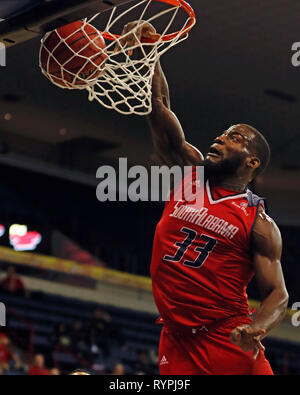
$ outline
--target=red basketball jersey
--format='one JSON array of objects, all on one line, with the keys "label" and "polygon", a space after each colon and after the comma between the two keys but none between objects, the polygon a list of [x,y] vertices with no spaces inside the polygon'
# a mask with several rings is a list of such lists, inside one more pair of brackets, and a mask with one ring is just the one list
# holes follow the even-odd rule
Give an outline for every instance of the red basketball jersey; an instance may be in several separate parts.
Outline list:
[{"label": "red basketball jersey", "polygon": [[151,267],[151,273],[154,298],[161,317],[166,322],[175,323],[193,327],[232,316],[245,315],[249,314],[248,301],[246,288],[254,273],[251,257],[250,245],[251,241],[251,231],[257,217],[259,205],[264,203],[248,189],[243,193],[233,192],[220,187],[212,187],[207,179],[204,187],[204,200],[203,207],[191,208],[187,201],[175,201],[173,197],[166,205],[161,219],[157,226],[154,240]]}]

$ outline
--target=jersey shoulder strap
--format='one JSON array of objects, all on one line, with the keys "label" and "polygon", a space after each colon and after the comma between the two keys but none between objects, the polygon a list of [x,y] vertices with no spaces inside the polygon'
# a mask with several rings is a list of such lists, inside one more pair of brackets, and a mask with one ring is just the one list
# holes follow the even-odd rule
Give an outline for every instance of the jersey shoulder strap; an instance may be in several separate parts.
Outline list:
[{"label": "jersey shoulder strap", "polygon": [[266,213],[267,213],[268,210],[267,209],[266,199],[264,197],[260,197],[252,192],[251,190],[247,189],[247,199],[249,207],[258,207],[261,205]]}]

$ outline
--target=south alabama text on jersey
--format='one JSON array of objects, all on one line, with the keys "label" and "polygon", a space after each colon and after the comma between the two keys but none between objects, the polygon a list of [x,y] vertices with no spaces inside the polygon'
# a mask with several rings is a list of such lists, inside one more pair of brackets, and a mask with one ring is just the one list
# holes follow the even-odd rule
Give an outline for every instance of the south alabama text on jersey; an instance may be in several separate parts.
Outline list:
[{"label": "south alabama text on jersey", "polygon": [[251,232],[258,214],[258,209],[263,201],[249,190],[239,193],[216,186],[211,186],[208,179],[204,186],[204,197],[203,206],[199,208],[189,205],[189,201],[175,201],[173,197],[167,202],[161,219],[157,226],[154,239],[151,266],[152,287],[155,301],[162,319],[166,322],[175,323],[193,327],[201,325],[232,316],[247,315],[249,311],[246,287],[254,274],[251,251]]},{"label": "south alabama text on jersey", "polygon": [[208,208],[204,207],[197,209],[186,204],[186,203],[182,201],[175,204],[173,213],[170,214],[170,216],[184,220],[197,225],[205,229],[211,230],[216,233],[232,239],[237,232],[240,231],[238,227],[228,223],[225,219],[209,214]]}]

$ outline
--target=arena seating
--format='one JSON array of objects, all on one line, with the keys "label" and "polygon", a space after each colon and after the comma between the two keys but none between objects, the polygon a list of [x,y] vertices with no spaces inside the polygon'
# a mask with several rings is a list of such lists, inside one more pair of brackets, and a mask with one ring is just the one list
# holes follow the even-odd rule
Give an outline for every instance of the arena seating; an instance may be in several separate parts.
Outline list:
[{"label": "arena seating", "polygon": [[[90,303],[49,294],[33,292],[30,299],[14,296],[4,293],[0,293],[0,300],[7,306],[7,329],[16,342],[23,347],[30,344],[34,353],[40,352],[44,354],[49,365],[56,365],[63,371],[70,371],[78,367],[81,362],[88,368],[93,367],[86,361],[91,359],[90,350],[84,350],[85,359],[75,355],[67,347],[55,350],[51,339],[58,324],[64,323],[70,326],[76,321],[87,322],[92,319],[94,309],[99,306],[94,303]],[[156,317],[150,314],[123,309],[111,306],[101,305],[101,308],[109,313],[112,319],[112,324],[122,329],[122,336],[125,340],[123,347],[110,342],[111,346],[109,358],[103,357],[100,364],[105,366],[105,371],[109,371],[114,363],[119,360],[125,363],[128,372],[130,373],[139,351],[144,350],[156,349],[159,340],[160,326],[154,325]],[[151,368],[156,374],[156,365]]]},{"label": "arena seating", "polygon": [[[67,372],[82,366],[86,368],[95,369],[88,361],[94,360],[94,364],[100,373],[104,374],[111,371],[112,367],[116,361],[122,361],[126,368],[126,373],[130,374],[134,373],[134,368],[138,353],[142,350],[157,350],[160,330],[160,325],[153,325],[157,317],[150,314],[125,309],[106,305],[102,305],[45,293],[32,293],[32,297],[27,299],[0,292],[0,299],[7,307],[7,329],[18,346],[25,348],[30,344],[30,352],[35,353],[39,352],[43,353],[49,366],[56,366],[63,372]],[[124,341],[122,346],[108,340],[110,347],[110,352],[108,357],[99,352],[97,358],[87,349],[80,355],[75,354],[66,347],[55,348],[51,339],[58,324],[63,323],[70,325],[76,320],[87,322],[92,319],[94,309],[99,306],[111,315],[112,323],[121,329]],[[269,337],[264,342],[266,346],[266,354],[270,361],[276,374],[299,374],[300,347],[296,344],[277,340]],[[157,363],[152,362],[152,374],[158,374]]]}]

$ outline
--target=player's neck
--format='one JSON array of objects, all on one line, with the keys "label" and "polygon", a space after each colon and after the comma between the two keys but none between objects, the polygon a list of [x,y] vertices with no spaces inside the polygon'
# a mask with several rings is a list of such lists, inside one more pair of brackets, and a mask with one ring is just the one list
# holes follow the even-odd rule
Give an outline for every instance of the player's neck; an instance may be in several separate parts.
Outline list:
[{"label": "player's neck", "polygon": [[218,186],[232,191],[241,192],[245,191],[247,184],[244,180],[235,179],[235,178],[230,179],[228,178],[229,179],[217,180],[212,180],[212,185]]}]

